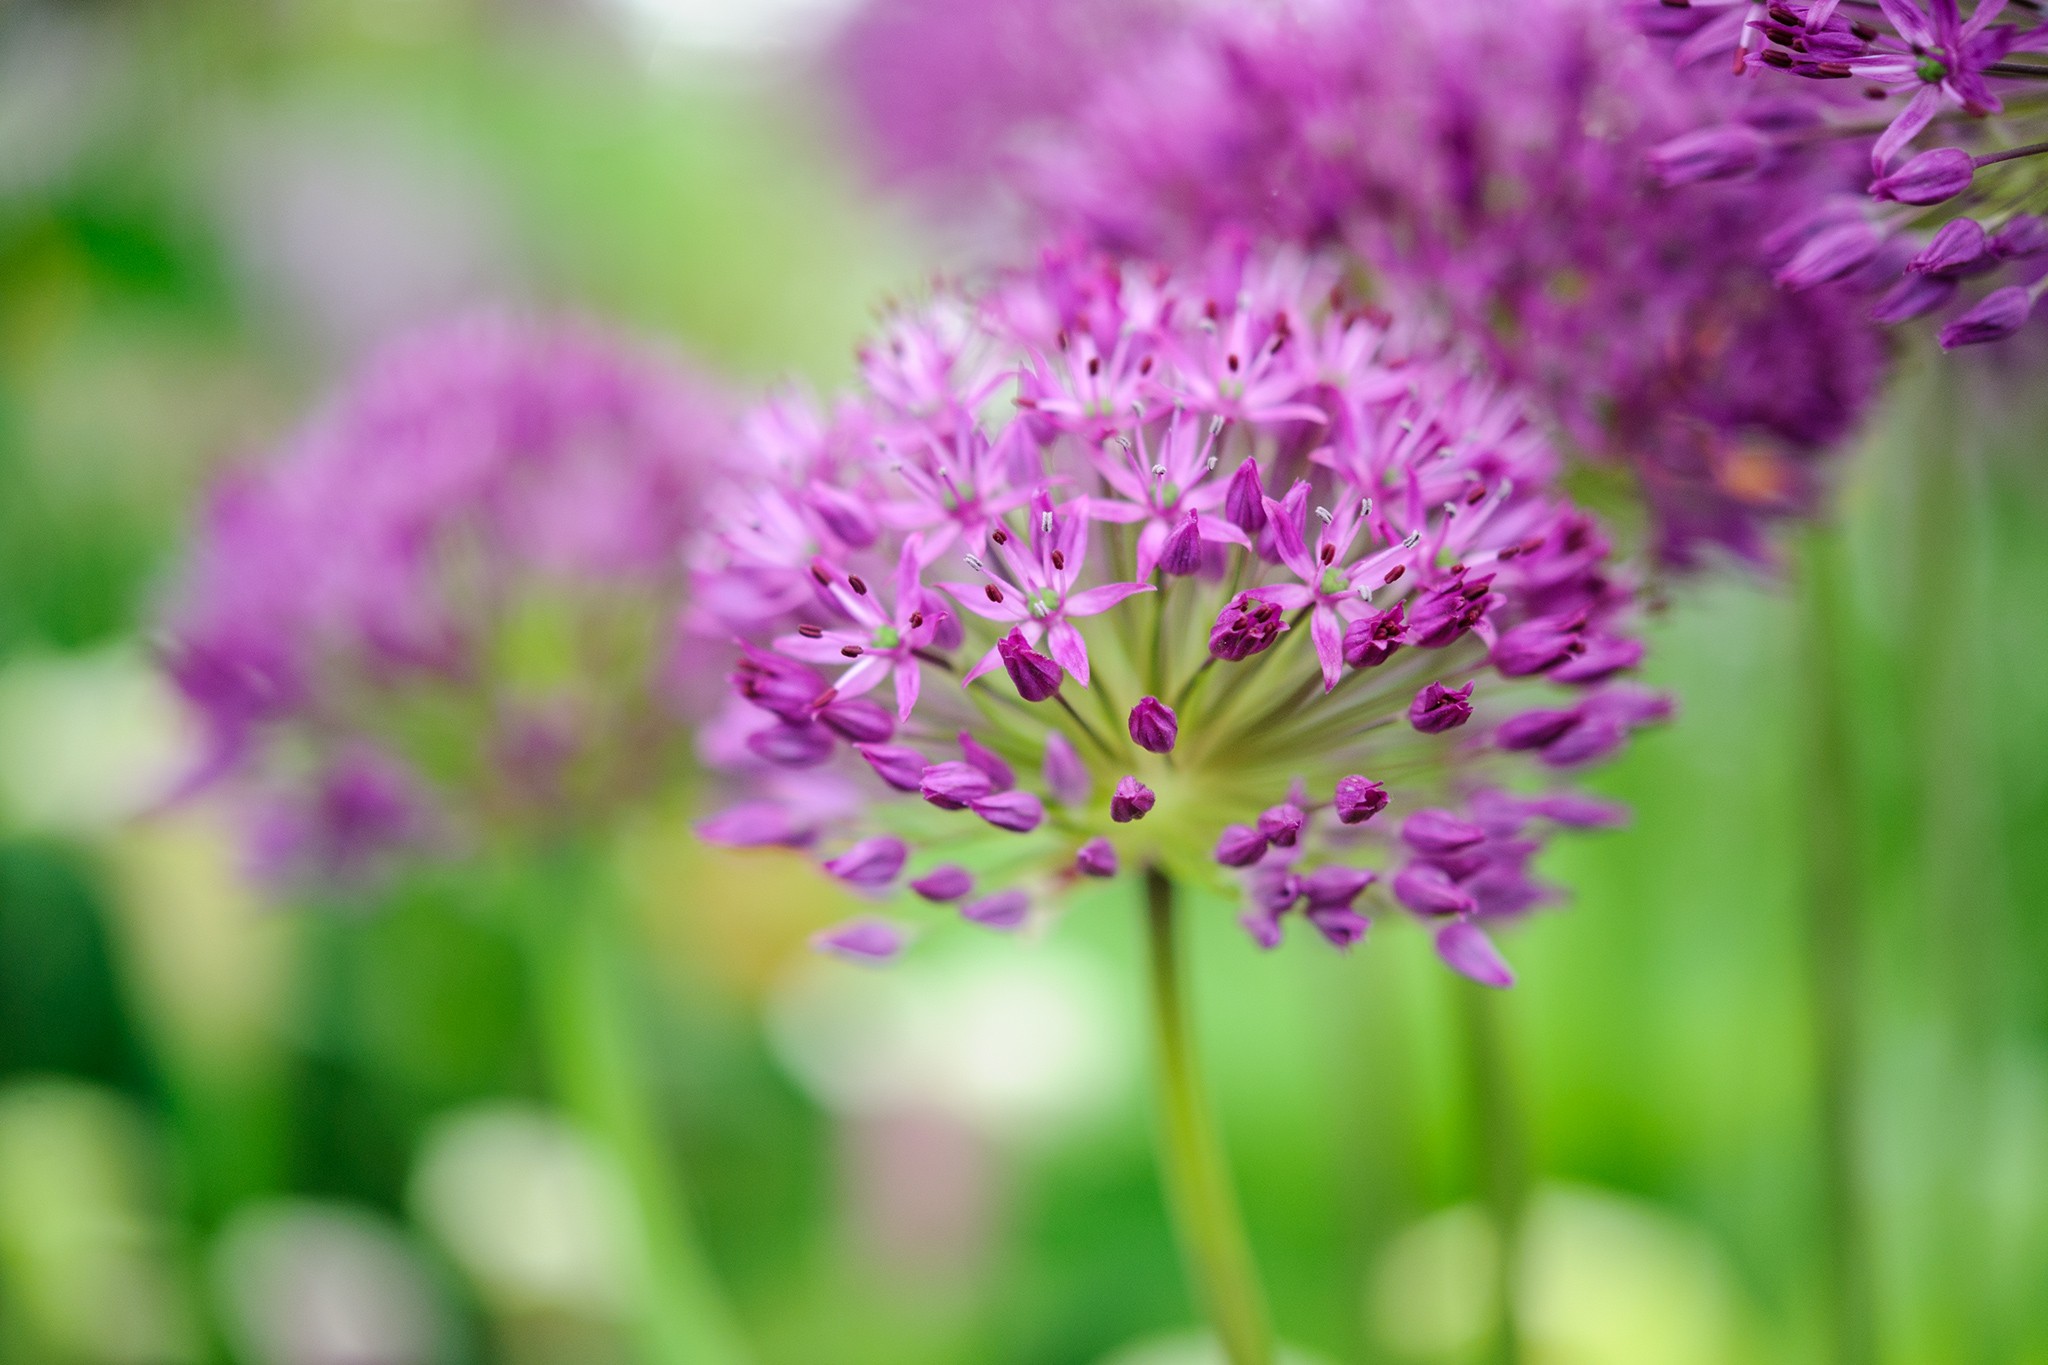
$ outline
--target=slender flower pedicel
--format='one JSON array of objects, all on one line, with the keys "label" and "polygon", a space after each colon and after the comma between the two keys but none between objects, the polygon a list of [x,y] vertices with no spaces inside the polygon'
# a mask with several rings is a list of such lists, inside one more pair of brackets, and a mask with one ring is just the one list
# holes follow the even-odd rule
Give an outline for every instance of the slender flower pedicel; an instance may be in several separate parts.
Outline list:
[{"label": "slender flower pedicel", "polygon": [[[1415,845],[1378,814],[1461,808],[1492,784],[1596,759],[1664,710],[1662,701],[1615,679],[1641,656],[1627,630],[1633,599],[1597,525],[1556,493],[1552,452],[1504,394],[1343,307],[1326,269],[1294,256],[1254,259],[1232,250],[1186,278],[1064,251],[972,300],[947,295],[893,324],[864,357],[868,394],[820,419],[785,402],[751,429],[760,476],[722,491],[699,569],[697,626],[742,640],[721,747],[744,798],[702,827],[715,841],[812,847],[837,880],[878,895],[901,885],[986,927],[1012,929],[1051,906],[1071,881],[1157,871],[1180,886],[1239,887],[1252,937],[1270,947],[1291,919],[1340,948],[1364,933],[1362,894],[1375,882],[1436,928],[1447,963],[1493,985],[1506,979],[1484,929],[1541,901],[1523,857],[1452,857]],[[1401,870],[1427,858],[1432,895],[1402,895]],[[833,950],[875,956],[873,930],[825,937]],[[1514,842],[1568,806],[1537,804],[1503,838]]]}]

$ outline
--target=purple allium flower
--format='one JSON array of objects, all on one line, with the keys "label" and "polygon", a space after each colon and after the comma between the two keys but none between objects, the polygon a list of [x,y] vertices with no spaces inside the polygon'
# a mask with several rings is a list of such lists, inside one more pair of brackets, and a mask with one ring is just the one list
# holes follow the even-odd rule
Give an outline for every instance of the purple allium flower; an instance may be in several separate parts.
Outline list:
[{"label": "purple allium flower", "polygon": [[[685,545],[731,435],[719,405],[696,380],[662,360],[582,327],[476,316],[394,341],[267,461],[232,474],[216,489],[167,624],[166,667],[211,734],[209,776],[314,820],[356,820],[355,832],[307,836],[292,873],[357,872],[375,843],[419,846],[431,831],[465,844],[485,835],[582,825],[665,781],[688,750],[678,702],[670,626],[685,585]],[[824,762],[837,742],[797,695],[824,682],[801,661],[753,650],[737,663],[733,685],[757,704],[734,748],[771,767]],[[302,795],[336,779],[364,751],[403,775],[415,814],[370,838],[358,817]],[[723,827],[737,842],[790,843],[807,838],[804,823],[747,817]],[[422,707],[442,718],[423,750]]]},{"label": "purple allium flower", "polygon": [[1112,822],[1127,823],[1144,818],[1156,805],[1156,793],[1133,776],[1127,775],[1119,779],[1112,798],[1110,809]]},{"label": "purple allium flower", "polygon": [[1119,859],[1115,848],[1105,837],[1097,836],[1082,845],[1075,855],[1075,869],[1083,875],[1098,878],[1114,877],[1119,869]]},{"label": "purple allium flower", "polygon": [[1999,341],[2016,334],[2026,322],[2041,292],[2041,285],[2031,287],[2009,286],[1994,290],[1968,311],[1942,329],[1939,340],[1944,350]]},{"label": "purple allium flower", "polygon": [[[1431,866],[1460,915],[1509,902],[1517,847],[1462,804],[1480,783],[1554,766],[1567,730],[1619,742],[1651,702],[1611,676],[1635,665],[1632,580],[1611,563],[1599,525],[1559,494],[1555,453],[1499,386],[1474,380],[1442,351],[1342,305],[1324,260],[1223,248],[1190,274],[1064,249],[972,296],[942,294],[864,353],[864,391],[819,417],[781,406],[750,424],[733,479],[710,499],[722,518],[697,549],[696,623],[707,637],[741,642],[732,688],[758,721],[822,736],[830,754],[798,773],[774,768],[741,744],[732,777],[742,803],[841,778],[867,794],[806,820],[805,837],[828,849],[907,848],[901,860],[843,853],[833,869],[857,882],[893,882],[914,857],[913,894],[966,900],[966,917],[1005,926],[1077,878],[1143,867],[1248,888],[1255,937],[1276,942],[1293,908],[1338,948],[1360,940],[1373,859],[1484,861]],[[1547,747],[1470,741],[1441,733],[1467,720],[1480,676],[1506,716],[1544,701],[1574,714]],[[894,674],[899,684],[891,739],[847,745],[819,716]],[[1408,840],[1369,822],[1393,797],[1359,770],[1399,775]],[[1517,678],[1501,665],[1504,642],[1534,641]],[[936,753],[940,736],[957,736],[961,758]]]},{"label": "purple allium flower", "polygon": [[1178,720],[1173,710],[1154,697],[1147,696],[1140,699],[1129,715],[1127,727],[1131,740],[1140,748],[1155,754],[1166,754],[1173,750],[1178,734]]},{"label": "purple allium flower", "polygon": [[[1341,245],[1398,313],[1473,340],[1498,372],[1532,389],[1548,422],[1591,455],[1631,466],[1657,519],[1663,556],[1687,564],[1709,543],[1763,559],[1762,523],[1808,509],[1817,485],[1811,466],[1853,434],[1887,359],[1852,270],[1874,257],[1880,236],[1839,216],[1829,242],[1779,244],[1787,224],[1859,196],[1870,174],[1859,147],[1809,134],[1819,114],[1727,73],[1739,22],[1713,66],[1677,66],[1654,39],[1630,30],[1612,0],[1529,0],[1507,21],[1485,0],[1299,0],[1274,6],[1201,8],[1138,62],[1121,63],[1028,150],[1023,188],[1050,224],[1120,251],[1193,258],[1230,233],[1315,246]],[[1793,295],[1773,283],[1782,270],[1807,288]]]}]

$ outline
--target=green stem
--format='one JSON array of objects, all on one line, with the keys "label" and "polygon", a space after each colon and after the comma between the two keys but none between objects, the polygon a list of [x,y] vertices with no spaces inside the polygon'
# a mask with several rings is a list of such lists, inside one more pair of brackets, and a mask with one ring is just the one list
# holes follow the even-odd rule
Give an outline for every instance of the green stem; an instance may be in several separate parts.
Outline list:
[{"label": "green stem", "polygon": [[1805,722],[1807,787],[1804,802],[1806,839],[1804,905],[1810,957],[1810,1001],[1815,1048],[1831,1356],[1837,1365],[1866,1365],[1875,1358],[1868,1242],[1861,1201],[1861,1162],[1855,1122],[1860,1066],[1858,1005],[1859,921],[1863,906],[1853,810],[1857,794],[1840,631],[1846,605],[1839,561],[1840,545],[1824,522],[1808,530],[1802,549],[1800,642],[1805,679],[1798,698]]},{"label": "green stem", "polygon": [[1146,870],[1148,950],[1152,1024],[1156,1055],[1156,1093],[1161,1164],[1169,1202],[1184,1261],[1230,1365],[1272,1365],[1274,1355],[1262,1291],[1192,1051],[1182,990],[1175,918],[1175,887],[1155,866]]},{"label": "green stem", "polygon": [[1451,984],[1458,997],[1476,1130],[1474,1144],[1480,1186],[1500,1240],[1495,1287],[1496,1309],[1492,1358],[1496,1365],[1516,1365],[1523,1358],[1516,1311],[1519,1290],[1518,1250],[1527,1197],[1528,1173],[1527,1156],[1500,1017],[1505,1001],[1498,992],[1459,979]]},{"label": "green stem", "polygon": [[644,1081],[644,1065],[631,1019],[636,971],[603,861],[590,850],[558,851],[525,906],[523,928],[549,1081],[555,1099],[626,1184],[634,1259],[635,1325],[642,1365],[743,1365],[749,1358],[690,1222],[677,1163],[663,1145]]}]

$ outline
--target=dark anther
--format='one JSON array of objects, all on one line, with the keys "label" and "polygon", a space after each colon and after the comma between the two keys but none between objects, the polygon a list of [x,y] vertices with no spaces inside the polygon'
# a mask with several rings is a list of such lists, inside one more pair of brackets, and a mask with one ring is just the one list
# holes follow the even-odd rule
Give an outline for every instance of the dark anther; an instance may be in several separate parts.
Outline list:
[{"label": "dark anther", "polygon": [[1055,570],[1063,570],[1066,565],[1066,560],[1062,551],[1055,549],[1050,552],[1050,562]]},{"label": "dark anther", "polygon": [[867,587],[863,580],[857,575],[849,575],[848,580],[849,586],[854,590],[856,594],[865,596],[867,592]]},{"label": "dark anther", "polygon": [[850,659],[860,657],[863,652],[863,646],[849,644],[841,647],[840,652],[843,656]]},{"label": "dark anther", "polygon": [[1795,60],[1791,54],[1775,49],[1766,49],[1760,53],[1760,58],[1765,63],[1781,69],[1788,69],[1792,67]]},{"label": "dark anther", "polygon": [[821,566],[812,565],[810,571],[816,582],[822,586],[829,586],[831,580],[829,576]]},{"label": "dark anther", "polygon": [[1148,355],[1141,360],[1139,367],[1139,373],[1142,375],[1149,375],[1154,367],[1154,357]]},{"label": "dark anther", "polygon": [[1087,372],[1091,377],[1099,375],[1101,368],[1101,361],[1099,356],[1091,356],[1087,364]]},{"label": "dark anther", "polygon": [[1004,601],[1004,596],[1000,589],[994,584],[985,584],[985,594],[992,603],[1000,603]]},{"label": "dark anther", "polygon": [[1238,356],[1234,353],[1227,355],[1226,362],[1228,370],[1232,373],[1236,373],[1240,367],[1240,361]]},{"label": "dark anther", "polygon": [[1321,547],[1320,556],[1320,562],[1326,566],[1332,563],[1336,554],[1336,548],[1334,544],[1326,543]]},{"label": "dark anther", "polygon": [[908,618],[909,624],[912,629],[917,629],[923,626],[925,619],[921,612],[913,611]]},{"label": "dark anther", "polygon": [[823,633],[820,627],[810,624],[800,624],[797,628],[799,635],[809,639],[820,639]]},{"label": "dark anther", "polygon": [[1466,497],[1465,501],[1467,505],[1475,505],[1484,499],[1486,495],[1486,490],[1483,485],[1476,485]]},{"label": "dark anther", "polygon": [[1405,566],[1397,564],[1387,571],[1383,579],[1383,584],[1391,584],[1399,580],[1405,573]]},{"label": "dark anther", "polygon": [[1007,544],[1008,540],[1008,535],[1004,529],[997,527],[991,533],[991,538],[996,544],[1001,545]]}]

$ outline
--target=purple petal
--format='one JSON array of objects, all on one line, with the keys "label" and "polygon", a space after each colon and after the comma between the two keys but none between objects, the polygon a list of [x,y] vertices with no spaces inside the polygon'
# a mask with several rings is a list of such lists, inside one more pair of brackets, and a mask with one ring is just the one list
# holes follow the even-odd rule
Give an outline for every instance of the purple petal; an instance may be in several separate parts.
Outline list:
[{"label": "purple petal", "polygon": [[865,917],[846,922],[813,935],[809,942],[814,950],[864,965],[879,965],[899,955],[908,940],[904,932],[897,924],[879,918]]},{"label": "purple petal", "polygon": [[1481,929],[1465,920],[1458,920],[1442,927],[1435,936],[1435,948],[1441,959],[1454,970],[1478,984],[1498,989],[1510,988],[1514,983],[1514,975],[1489,938]]}]

